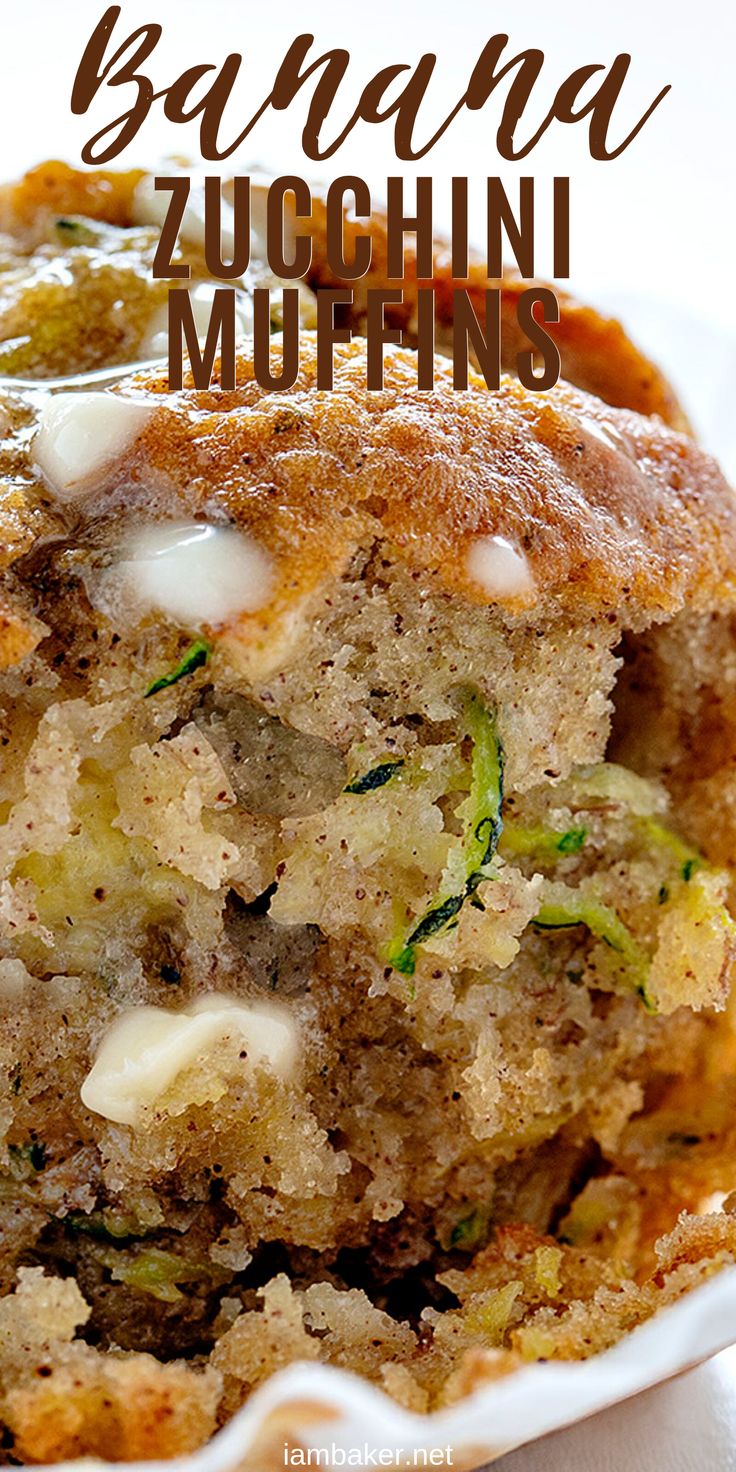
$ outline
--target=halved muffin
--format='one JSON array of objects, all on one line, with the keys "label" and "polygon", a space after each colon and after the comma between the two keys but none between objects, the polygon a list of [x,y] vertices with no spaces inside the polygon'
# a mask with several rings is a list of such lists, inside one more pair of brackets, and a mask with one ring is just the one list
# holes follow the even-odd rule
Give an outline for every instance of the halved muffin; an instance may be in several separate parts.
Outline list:
[{"label": "halved muffin", "polygon": [[736,506],[717,466],[685,435],[567,385],[537,396],[507,378],[499,392],[455,392],[445,363],[431,395],[417,391],[411,352],[387,355],[383,393],[366,393],[364,345],[337,348],[334,392],[317,392],[315,338],[305,331],[299,384],[286,395],[260,390],[244,344],[237,391],[169,391],[155,370],[97,392],[3,394],[0,519],[4,564],[0,634],[0,1076],[3,1082],[1,1421],[14,1458],[172,1455],[201,1443],[272,1370],[295,1359],[325,1359],[368,1375],[413,1409],[443,1404],[527,1359],[583,1356],[602,1347],[736,1255],[731,1213],[679,1216],[734,1188],[731,984],[734,956]]}]

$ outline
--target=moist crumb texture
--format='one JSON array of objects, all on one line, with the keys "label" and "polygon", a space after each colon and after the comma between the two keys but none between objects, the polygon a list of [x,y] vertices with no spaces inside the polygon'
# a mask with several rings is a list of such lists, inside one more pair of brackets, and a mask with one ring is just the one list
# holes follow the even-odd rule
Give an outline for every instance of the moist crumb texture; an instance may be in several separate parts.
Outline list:
[{"label": "moist crumb texture", "polygon": [[[336,349],[334,393],[315,390],[316,351],[306,291],[300,381],[285,395],[258,388],[243,339],[237,389],[170,393],[157,366],[97,391],[147,406],[136,432],[91,476],[42,474],[33,448],[51,396],[5,382],[0,411],[0,1443],[9,1462],[173,1457],[201,1446],[273,1372],[297,1360],[329,1362],[365,1376],[411,1411],[442,1408],[525,1363],[594,1355],[736,1259],[733,970],[736,953],[736,507],[719,470],[690,438],[670,390],[625,339],[580,307],[564,315],[570,382],[537,397],[506,377],[499,392],[456,393],[441,362],[433,395],[418,393],[410,350],[387,353],[384,391],[368,396],[361,340]],[[157,230],[140,219],[140,175],[81,175],[47,164],[1,196],[0,372],[26,380],[142,359],[158,303],[148,272]],[[209,623],[204,573],[186,578],[168,558],[204,527],[217,589],[231,577],[230,549],[257,572],[235,611]],[[149,539],[173,527],[174,552]],[[312,286],[329,281],[316,249]]]}]

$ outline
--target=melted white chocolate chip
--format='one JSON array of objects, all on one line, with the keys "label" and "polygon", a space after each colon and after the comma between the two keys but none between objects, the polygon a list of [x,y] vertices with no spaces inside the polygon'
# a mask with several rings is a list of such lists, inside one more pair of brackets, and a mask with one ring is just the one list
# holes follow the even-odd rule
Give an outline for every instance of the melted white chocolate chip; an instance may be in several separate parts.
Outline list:
[{"label": "melted white chocolate chip", "polygon": [[230,1039],[235,1039],[246,1056],[242,1067],[250,1069],[262,1066],[278,1077],[288,1077],[298,1062],[298,1032],[291,1017],[270,1005],[248,1005],[226,995],[212,993],[179,1013],[153,1006],[140,1006],[123,1013],[104,1037],[93,1065],[81,1088],[81,1100],[88,1109],[117,1124],[137,1125],[143,1113],[165,1095],[180,1074]]},{"label": "melted white chocolate chip", "polygon": [[[273,182],[273,177],[253,172],[250,176],[250,215],[251,261],[267,262],[267,208],[269,188]],[[135,224],[163,227],[171,202],[171,191],[156,189],[154,176],[148,175],[141,180],[134,191],[132,211]],[[205,233],[205,193],[202,179],[190,175],[190,188],[179,231],[181,239],[204,249]],[[235,243],[234,180],[225,179],[221,188],[221,242],[224,259],[233,259]],[[295,249],[297,216],[293,194],[287,191],[283,200],[283,225],[284,249],[287,259],[292,257]]]},{"label": "melted white chocolate chip", "polygon": [[[168,302],[156,309],[150,320],[147,332],[139,350],[143,359],[164,357],[168,351]],[[198,283],[189,293],[195,327],[200,340],[206,339],[209,329],[214,296],[218,283]],[[237,335],[252,335],[253,325],[252,298],[238,291],[235,303],[235,326]]]},{"label": "melted white chocolate chip", "polygon": [[156,405],[109,392],[65,392],[52,395],[44,404],[32,446],[33,460],[61,501],[72,501],[89,490],[96,476],[126,451],[144,429]]},{"label": "melted white chocolate chip", "polygon": [[[251,259],[267,262],[267,210],[269,187],[274,182],[272,178],[252,174],[250,195],[251,209]],[[283,242],[286,259],[293,259],[296,243],[296,225],[297,221],[294,197],[292,193],[285,193],[283,200]],[[231,187],[226,183],[223,191],[226,198],[231,194]]]},{"label": "melted white chocolate chip", "polygon": [[[156,190],[154,175],[147,175],[137,185],[133,195],[132,210],[133,220],[135,224],[163,227],[172,201],[171,191],[167,189]],[[203,179],[191,178],[187,202],[183,212],[179,234],[181,238],[204,249],[205,228],[205,192]],[[221,238],[223,254],[226,260],[232,257],[235,244],[234,213],[227,199],[223,197],[221,207]]]},{"label": "melted white chocolate chip", "polygon": [[534,579],[525,554],[517,550],[504,536],[492,535],[479,538],[472,543],[467,554],[466,565],[471,578],[477,583],[493,598],[529,598],[534,591]]},{"label": "melted white chocolate chip", "polygon": [[188,628],[222,625],[242,613],[258,611],[267,602],[272,586],[272,563],[267,553],[247,535],[230,526],[214,526],[204,523],[158,523],[145,528],[128,545],[127,557],[119,566],[136,600],[146,608],[157,609]]}]

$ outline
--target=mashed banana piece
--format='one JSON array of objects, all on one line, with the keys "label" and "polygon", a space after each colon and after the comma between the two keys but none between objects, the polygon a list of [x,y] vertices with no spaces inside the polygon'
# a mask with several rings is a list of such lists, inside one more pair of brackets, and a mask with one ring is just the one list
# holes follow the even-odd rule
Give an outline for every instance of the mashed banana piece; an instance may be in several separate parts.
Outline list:
[{"label": "mashed banana piece", "polygon": [[[709,1196],[736,1190],[732,1020],[734,827],[736,516],[732,495],[713,463],[686,437],[564,385],[540,398],[507,379],[499,393],[456,394],[441,369],[433,396],[416,391],[410,353],[391,353],[382,395],[366,395],[361,344],[338,350],[333,395],[316,393],[314,340],[304,334],[301,381],[290,395],[267,395],[251,381],[245,346],[238,392],[168,394],[156,373],[136,376],[110,395],[146,402],[147,416],[71,507],[33,467],[40,400],[8,393],[3,400],[0,675],[0,1075],[2,1111],[0,1422],[14,1459],[172,1456],[202,1443],[273,1370],[297,1358],[326,1360],[365,1374],[414,1410],[446,1404],[525,1361],[594,1353],[736,1257],[732,1213],[698,1214]],[[199,616],[192,578],[190,624],[129,596],[130,535],[192,520],[251,538],[269,559],[264,595],[212,625]],[[188,1043],[126,1122],[89,1091],[123,1026],[149,1019]],[[238,1016],[259,1021],[257,1061],[245,1027],[190,1028],[223,995]],[[510,547],[503,571],[474,548]],[[289,1034],[280,1053],[274,1018]]]}]

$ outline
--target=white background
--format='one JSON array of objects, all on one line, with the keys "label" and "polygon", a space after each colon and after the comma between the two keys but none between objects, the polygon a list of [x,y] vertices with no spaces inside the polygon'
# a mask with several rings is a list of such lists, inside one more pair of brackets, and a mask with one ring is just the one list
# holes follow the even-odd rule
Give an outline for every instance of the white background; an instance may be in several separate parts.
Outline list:
[{"label": "white background", "polygon": [[[626,153],[616,161],[598,164],[588,158],[586,126],[553,126],[529,159],[513,166],[498,159],[494,143],[503,91],[479,113],[461,115],[428,158],[416,166],[396,163],[390,127],[360,127],[333,159],[321,166],[304,159],[300,138],[306,103],[263,119],[245,146],[242,161],[325,178],[347,171],[361,173],[380,197],[390,172],[434,174],[440,225],[453,173],[470,176],[475,237],[483,238],[481,181],[499,173],[509,189],[520,172],[538,179],[540,221],[555,173],[572,177],[572,281],[578,293],[621,312],[633,333],[671,371],[704,437],[736,477],[736,415],[732,409],[736,368],[735,198],[736,90],[733,77],[736,5],[719,0],[528,0],[522,4],[471,3],[467,0],[368,0],[364,7],[325,0],[318,6],[260,0],[257,7],[237,0],[124,0],[120,31],[157,19],[165,32],[149,65],[157,88],[171,81],[185,67],[241,51],[245,61],[225,125],[236,135],[270,90],[278,63],[297,32],[312,31],[316,47],[344,46],[353,54],[342,114],[362,83],[389,62],[414,62],[426,50],[439,56],[421,124],[428,135],[463,91],[482,45],[494,31],[510,33],[507,58],[529,45],[547,53],[531,112],[538,118],[547,110],[559,82],[575,67],[629,51],[633,58],[621,103],[616,136],[624,135],[666,83],[673,89]],[[707,1472],[736,1467],[736,1398],[732,1392],[734,1355],[730,1354],[694,1375],[507,1460],[508,1472],[680,1472]],[[123,107],[124,91],[106,92],[88,118],[72,118],[68,103],[73,77],[87,38],[104,10],[104,0],[3,0],[2,9],[0,177],[9,177],[50,154],[77,161],[83,141]],[[166,153],[198,154],[196,127],[175,127],[164,120],[158,103],[123,162],[148,163]],[[537,270],[550,271],[547,231],[542,232]]]},{"label": "white background", "polygon": [[[544,183],[558,173],[572,176],[572,275],[581,292],[640,289],[652,297],[736,329],[736,291],[716,300],[734,260],[734,6],[723,0],[555,0],[529,0],[515,5],[461,0],[364,0],[364,6],[324,0],[318,5],[275,0],[124,0],[115,36],[126,34],[145,21],[159,20],[165,32],[148,65],[157,86],[166,85],[188,64],[222,61],[229,50],[243,54],[243,64],[225,128],[234,136],[267,94],[287,45],[299,31],[315,34],[314,56],[333,45],[351,51],[345,103],[380,66],[434,52],[439,60],[426,102],[427,136],[463,91],[484,42],[497,31],[511,36],[503,59],[530,45],[544,50],[547,59],[529,109],[540,118],[566,74],[583,63],[609,62],[619,50],[633,55],[613,131],[622,137],[667,82],[673,88],[633,144],[617,161],[593,163],[588,156],[586,124],[553,126],[526,161],[509,165],[495,153],[495,135],[503,98],[503,84],[480,113],[463,112],[424,162],[399,165],[401,172],[433,172],[439,183],[455,173],[479,181],[500,172],[509,185],[518,173],[534,173],[540,181],[540,210],[543,214]],[[84,140],[116,112],[127,93],[108,89],[88,117],[73,118],[69,106],[72,79],[87,38],[105,8],[104,0],[6,0],[2,7],[2,80],[5,124],[0,134],[0,169],[6,175],[50,152],[76,158]],[[246,154],[285,171],[359,172],[379,186],[388,172],[397,172],[390,124],[359,127],[333,159],[321,166],[305,161],[300,142],[305,103],[298,99],[285,113],[268,112],[245,144]],[[122,159],[140,163],[163,151],[197,151],[198,126],[168,124],[156,102],[143,132]],[[537,267],[545,272],[551,263],[542,251]]]}]

